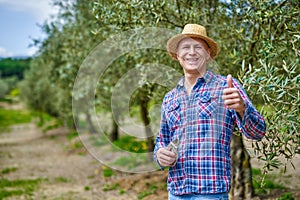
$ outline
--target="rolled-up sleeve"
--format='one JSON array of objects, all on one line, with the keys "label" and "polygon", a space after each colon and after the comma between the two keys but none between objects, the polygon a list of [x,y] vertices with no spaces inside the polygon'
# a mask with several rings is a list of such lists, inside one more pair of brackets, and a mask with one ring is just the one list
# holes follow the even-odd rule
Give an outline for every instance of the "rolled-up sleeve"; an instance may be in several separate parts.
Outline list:
[{"label": "rolled-up sleeve", "polygon": [[235,80],[233,83],[234,87],[238,88],[239,92],[244,101],[246,109],[243,118],[240,118],[237,112],[233,111],[233,117],[234,117],[239,129],[246,138],[251,139],[259,140],[263,138],[265,134],[266,128],[266,126],[264,118],[255,108],[252,104],[249,98],[244,90],[240,84]]}]

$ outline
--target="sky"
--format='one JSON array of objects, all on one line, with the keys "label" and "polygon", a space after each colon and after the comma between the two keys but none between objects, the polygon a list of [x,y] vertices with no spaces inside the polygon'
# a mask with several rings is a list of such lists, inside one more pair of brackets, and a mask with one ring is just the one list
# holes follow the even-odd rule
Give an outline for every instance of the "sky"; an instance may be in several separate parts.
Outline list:
[{"label": "sky", "polygon": [[52,0],[0,0],[0,57],[11,57],[28,56],[32,56],[37,51],[37,47],[28,47],[33,43],[33,39],[40,39],[45,38],[45,34],[43,34],[42,29],[38,26],[43,24],[47,19],[49,22],[51,15],[55,15],[57,12],[57,8],[51,5]]}]

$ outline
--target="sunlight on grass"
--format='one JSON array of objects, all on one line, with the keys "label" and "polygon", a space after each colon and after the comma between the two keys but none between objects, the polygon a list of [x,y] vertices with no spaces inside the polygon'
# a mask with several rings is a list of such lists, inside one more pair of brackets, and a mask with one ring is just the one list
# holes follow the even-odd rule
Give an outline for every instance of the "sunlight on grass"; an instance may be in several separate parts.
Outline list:
[{"label": "sunlight on grass", "polygon": [[4,109],[0,107],[0,130],[8,130],[10,126],[17,124],[27,123],[31,122],[31,117],[30,113],[25,111],[15,110]]},{"label": "sunlight on grass", "polygon": [[147,151],[147,142],[145,141],[140,141],[135,138],[136,137],[130,136],[123,136],[118,140],[113,142],[113,144],[122,149],[130,152],[139,153],[146,153]]},{"label": "sunlight on grass", "polygon": [[16,180],[0,179],[0,199],[3,199],[8,197],[25,195],[28,196],[32,196],[34,191],[37,187],[44,179],[28,179]]}]

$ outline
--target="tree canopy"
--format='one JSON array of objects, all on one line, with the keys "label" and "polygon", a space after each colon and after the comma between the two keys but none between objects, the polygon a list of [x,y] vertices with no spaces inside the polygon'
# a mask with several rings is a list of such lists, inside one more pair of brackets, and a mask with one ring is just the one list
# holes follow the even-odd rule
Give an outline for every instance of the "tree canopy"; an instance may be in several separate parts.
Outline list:
[{"label": "tree canopy", "polygon": [[6,78],[10,77],[15,76],[20,80],[21,79],[23,79],[23,75],[26,70],[29,69],[29,65],[31,60],[31,58],[4,58],[0,59],[0,77],[2,78]]},{"label": "tree canopy", "polygon": [[[72,126],[72,91],[76,76],[84,59],[100,43],[115,35],[134,29],[142,29],[146,27],[164,28],[179,33],[186,23],[197,23],[207,27],[208,34],[220,44],[221,51],[215,62],[218,71],[223,75],[230,73],[239,79],[247,91],[249,96],[264,115],[268,126],[266,138],[260,146],[257,142],[253,144],[256,155],[266,161],[265,170],[279,166],[278,157],[284,155],[289,161],[294,155],[299,153],[299,115],[299,103],[300,98],[299,89],[299,66],[300,10],[298,0],[260,1],[245,0],[239,1],[212,1],[208,0],[194,1],[173,1],[169,0],[155,1],[136,1],[98,0],[94,2],[83,0],[76,0],[71,3],[65,0],[56,0],[54,4],[61,8],[57,20],[43,26],[44,31],[49,35],[44,41],[36,41],[40,49],[38,55],[33,61],[25,78],[23,89],[28,102],[33,108],[49,112],[66,120]],[[119,79],[131,69],[140,68],[142,78],[149,73],[144,66],[148,63],[157,63],[170,66],[182,74],[179,65],[168,57],[166,51],[148,48],[137,50],[117,58],[103,74],[97,85],[97,91],[88,91],[96,94],[96,107],[106,110],[111,110],[110,99]],[[149,97],[155,98],[158,103],[168,88],[158,86],[150,82],[144,81],[135,95],[140,99],[134,102],[138,105],[148,98],[146,107],[150,106]],[[82,95],[78,94],[77,98],[84,98],[86,91],[82,90]],[[89,113],[91,104],[87,103],[88,107],[82,106]],[[175,79],[171,74],[169,79]],[[43,91],[50,92],[43,95]],[[154,37],[152,41],[158,40]]]}]

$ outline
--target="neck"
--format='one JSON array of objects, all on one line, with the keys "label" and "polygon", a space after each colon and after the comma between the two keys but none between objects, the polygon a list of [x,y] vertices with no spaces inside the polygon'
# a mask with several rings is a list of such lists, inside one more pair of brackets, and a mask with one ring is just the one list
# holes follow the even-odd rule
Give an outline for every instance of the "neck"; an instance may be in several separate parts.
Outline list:
[{"label": "neck", "polygon": [[184,78],[184,85],[189,95],[190,95],[191,91],[193,87],[196,83],[198,78],[202,78],[204,75],[206,71],[206,70],[200,73],[199,72],[197,73],[185,73]]},{"label": "neck", "polygon": [[185,72],[184,76],[185,78],[185,82],[189,83],[189,85],[193,85],[191,86],[195,85],[196,82],[198,78],[203,78],[204,74],[205,76],[206,71],[205,69],[205,71],[198,73],[200,72],[194,73],[189,73]]}]

